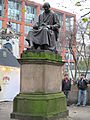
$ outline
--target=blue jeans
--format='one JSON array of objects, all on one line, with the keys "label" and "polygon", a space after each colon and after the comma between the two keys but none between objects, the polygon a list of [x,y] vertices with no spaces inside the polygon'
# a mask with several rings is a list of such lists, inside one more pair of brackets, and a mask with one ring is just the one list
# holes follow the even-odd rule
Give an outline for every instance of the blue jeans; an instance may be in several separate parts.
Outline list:
[{"label": "blue jeans", "polygon": [[69,100],[69,91],[67,90],[68,91],[64,91],[64,95],[65,93],[67,104]]},{"label": "blue jeans", "polygon": [[80,103],[83,102],[83,105],[86,105],[87,99],[87,90],[79,90],[78,93],[78,105],[82,104]]}]

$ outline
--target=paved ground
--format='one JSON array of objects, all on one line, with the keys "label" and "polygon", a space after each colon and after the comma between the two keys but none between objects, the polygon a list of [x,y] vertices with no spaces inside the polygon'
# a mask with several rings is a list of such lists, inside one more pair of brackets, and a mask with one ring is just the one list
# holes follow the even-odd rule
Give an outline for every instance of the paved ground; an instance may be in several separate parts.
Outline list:
[{"label": "paved ground", "polygon": [[[90,106],[82,107],[77,107],[73,105],[72,104],[69,108],[68,106],[69,112],[69,116],[71,119],[69,120],[90,120]],[[12,106],[13,108],[12,103],[13,102],[0,102],[0,120],[16,120],[14,119],[10,119],[10,114],[12,111]]]},{"label": "paved ground", "polygon": [[69,115],[71,119],[72,117],[72,120],[90,120],[90,106],[82,107],[83,106],[78,107],[70,105],[72,106],[68,107],[69,111]]},{"label": "paved ground", "polygon": [[14,119],[10,119],[10,112],[11,114],[13,107],[12,109],[13,105],[12,107],[12,102],[0,102],[0,120],[16,120]]}]

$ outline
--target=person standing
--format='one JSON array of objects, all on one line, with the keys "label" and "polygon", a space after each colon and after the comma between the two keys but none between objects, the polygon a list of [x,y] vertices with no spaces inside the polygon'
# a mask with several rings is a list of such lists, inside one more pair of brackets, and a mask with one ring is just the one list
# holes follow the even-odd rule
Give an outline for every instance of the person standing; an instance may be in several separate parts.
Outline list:
[{"label": "person standing", "polygon": [[62,81],[62,90],[66,97],[67,105],[69,105],[69,93],[71,90],[71,78],[70,80],[68,74],[66,74],[65,73],[64,78]]},{"label": "person standing", "polygon": [[81,74],[80,78],[77,82],[78,92],[78,101],[77,106],[80,106],[82,101],[82,105],[83,107],[86,106],[87,98],[87,91],[88,85],[90,82],[90,81],[89,81],[86,79],[84,74]]}]

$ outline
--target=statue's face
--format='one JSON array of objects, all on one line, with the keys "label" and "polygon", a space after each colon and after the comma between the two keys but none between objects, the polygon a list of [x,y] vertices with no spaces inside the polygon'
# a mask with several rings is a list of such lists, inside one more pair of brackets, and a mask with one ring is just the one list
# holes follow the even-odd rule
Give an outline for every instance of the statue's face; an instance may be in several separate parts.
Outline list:
[{"label": "statue's face", "polygon": [[48,9],[51,7],[48,6],[46,6],[44,7],[45,13],[47,13],[51,10]]}]

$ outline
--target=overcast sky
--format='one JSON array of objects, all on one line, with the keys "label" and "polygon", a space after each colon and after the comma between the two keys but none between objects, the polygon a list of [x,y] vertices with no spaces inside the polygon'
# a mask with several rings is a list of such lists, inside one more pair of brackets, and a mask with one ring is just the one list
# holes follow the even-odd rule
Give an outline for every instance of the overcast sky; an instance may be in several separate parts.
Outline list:
[{"label": "overcast sky", "polygon": [[[80,16],[84,15],[86,13],[90,12],[90,0],[31,0],[42,4],[45,2],[49,2],[51,6],[52,7],[62,10],[67,11],[73,13],[77,15],[77,19],[81,17]],[[80,2],[81,6],[74,5],[78,2]]]}]

